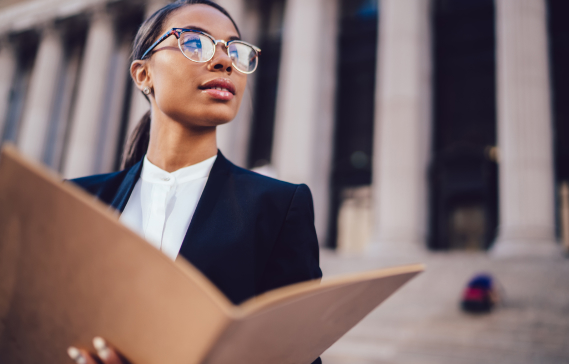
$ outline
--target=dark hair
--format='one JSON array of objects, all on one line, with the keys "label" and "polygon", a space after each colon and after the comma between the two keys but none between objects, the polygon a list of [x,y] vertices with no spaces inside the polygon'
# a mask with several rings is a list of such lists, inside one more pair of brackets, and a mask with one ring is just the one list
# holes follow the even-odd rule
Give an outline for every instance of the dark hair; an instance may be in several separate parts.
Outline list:
[{"label": "dark hair", "polygon": [[[188,5],[202,4],[210,6],[218,10],[230,19],[238,33],[240,37],[239,29],[235,22],[226,10],[215,2],[208,0],[179,0],[175,2],[167,5],[158,10],[142,23],[136,35],[133,45],[132,60],[139,60],[147,49],[162,35],[164,24],[172,13],[178,9]],[[123,153],[121,167],[122,169],[129,168],[142,159],[148,149],[150,134],[151,117],[149,110],[141,119],[129,137]],[[148,99],[147,96],[143,94]]]}]

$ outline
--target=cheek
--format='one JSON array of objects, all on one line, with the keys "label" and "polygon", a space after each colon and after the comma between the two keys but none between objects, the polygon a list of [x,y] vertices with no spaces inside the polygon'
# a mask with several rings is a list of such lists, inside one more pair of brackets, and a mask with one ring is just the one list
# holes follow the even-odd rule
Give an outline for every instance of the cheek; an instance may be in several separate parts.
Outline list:
[{"label": "cheek", "polygon": [[[238,78],[237,76],[234,81],[238,95],[241,97],[245,92],[247,84],[247,75],[240,74]],[[237,72],[239,71],[234,71]]]},{"label": "cheek", "polygon": [[197,68],[182,56],[172,55],[168,57],[160,57],[153,65],[153,85],[157,104],[166,106],[173,103],[183,101],[188,102],[191,91],[195,92],[196,88],[192,81],[196,78],[196,74]]},{"label": "cheek", "polygon": [[236,87],[237,95],[229,103],[223,104],[210,101],[199,89],[198,79],[204,79],[204,74],[209,72],[202,69],[200,65],[194,64],[184,58],[181,62],[173,57],[164,58],[154,64],[153,82],[154,94],[156,105],[161,112],[180,121],[202,124],[202,122],[218,124],[227,122],[233,119],[236,115],[246,88],[247,80],[247,75],[235,75],[236,77],[231,77]]},{"label": "cheek", "polygon": [[[236,90],[236,95],[233,100],[232,104],[234,111],[234,117],[237,113],[239,109],[246,91],[247,81],[247,76],[242,74],[237,76],[240,76],[238,77],[234,77],[232,80],[234,83]],[[251,102],[250,100],[246,102]],[[237,72],[239,71],[234,71]]]}]

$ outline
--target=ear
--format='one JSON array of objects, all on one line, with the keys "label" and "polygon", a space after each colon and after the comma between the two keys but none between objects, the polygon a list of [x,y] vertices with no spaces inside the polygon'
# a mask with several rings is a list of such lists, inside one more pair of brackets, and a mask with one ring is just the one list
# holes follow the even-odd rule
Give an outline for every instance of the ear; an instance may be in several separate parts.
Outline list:
[{"label": "ear", "polygon": [[152,81],[150,75],[148,71],[148,65],[146,61],[140,60],[136,60],[132,62],[130,69],[130,74],[138,89],[142,91],[146,87],[152,88]]}]

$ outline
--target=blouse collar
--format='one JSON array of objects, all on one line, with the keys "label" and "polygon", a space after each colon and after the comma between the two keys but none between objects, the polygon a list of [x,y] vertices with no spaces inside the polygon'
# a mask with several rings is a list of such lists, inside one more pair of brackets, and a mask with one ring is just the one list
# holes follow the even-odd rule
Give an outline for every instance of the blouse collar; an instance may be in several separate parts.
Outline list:
[{"label": "blouse collar", "polygon": [[170,173],[162,169],[151,163],[145,154],[143,161],[141,174],[141,178],[145,181],[152,183],[171,185],[183,183],[202,178],[208,177],[214,163],[218,156],[216,155],[201,162],[182,168]]}]

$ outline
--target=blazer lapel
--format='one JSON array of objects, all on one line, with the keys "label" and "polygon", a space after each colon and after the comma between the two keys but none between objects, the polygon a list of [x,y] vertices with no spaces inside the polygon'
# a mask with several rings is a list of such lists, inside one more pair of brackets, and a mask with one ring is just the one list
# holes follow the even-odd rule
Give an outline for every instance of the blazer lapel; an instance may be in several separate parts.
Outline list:
[{"label": "blazer lapel", "polygon": [[190,257],[193,241],[198,240],[197,238],[206,226],[206,224],[214,209],[217,207],[219,197],[229,177],[231,168],[231,163],[224,157],[222,153],[218,150],[217,158],[213,165],[204,189],[200,198],[180,249],[179,255],[184,256],[188,261]]},{"label": "blazer lapel", "polygon": [[128,201],[136,183],[140,176],[142,168],[142,159],[131,167],[129,171],[120,185],[111,204],[112,207],[122,213]]}]

